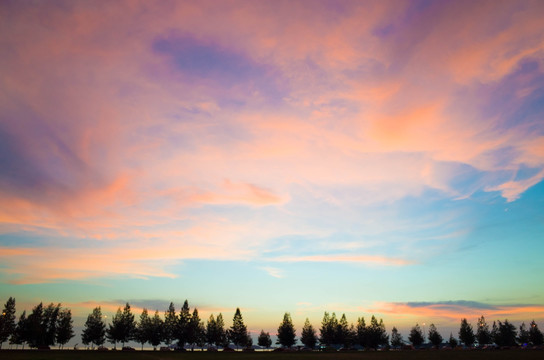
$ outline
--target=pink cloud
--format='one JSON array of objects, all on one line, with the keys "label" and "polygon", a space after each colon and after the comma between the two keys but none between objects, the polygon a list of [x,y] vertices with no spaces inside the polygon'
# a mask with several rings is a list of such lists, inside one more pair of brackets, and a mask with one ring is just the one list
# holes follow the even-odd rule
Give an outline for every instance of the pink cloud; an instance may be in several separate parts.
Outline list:
[{"label": "pink cloud", "polygon": [[370,265],[399,266],[411,265],[415,262],[403,259],[382,256],[364,255],[345,255],[341,254],[339,255],[321,255],[299,256],[288,256],[273,258],[272,261],[283,262],[342,262],[363,264]]}]

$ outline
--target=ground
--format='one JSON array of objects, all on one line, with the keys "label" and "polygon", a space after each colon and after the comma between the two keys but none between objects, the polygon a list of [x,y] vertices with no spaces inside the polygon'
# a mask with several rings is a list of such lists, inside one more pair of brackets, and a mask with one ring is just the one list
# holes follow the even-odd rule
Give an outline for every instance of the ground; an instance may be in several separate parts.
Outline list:
[{"label": "ground", "polygon": [[544,350],[513,350],[491,351],[412,351],[392,352],[319,353],[315,352],[309,353],[286,353],[264,352],[244,353],[240,352],[232,353],[222,353],[192,352],[177,353],[173,352],[145,351],[124,352],[118,351],[101,352],[95,351],[74,351],[70,350],[62,351],[39,351],[1,350],[0,359],[5,360],[84,360],[88,359],[97,360],[105,359],[118,360],[129,359],[140,360],[167,360],[171,359],[192,360],[398,360],[409,360],[413,359],[422,360],[438,359],[443,360],[482,360],[486,359],[505,360],[544,359]]}]

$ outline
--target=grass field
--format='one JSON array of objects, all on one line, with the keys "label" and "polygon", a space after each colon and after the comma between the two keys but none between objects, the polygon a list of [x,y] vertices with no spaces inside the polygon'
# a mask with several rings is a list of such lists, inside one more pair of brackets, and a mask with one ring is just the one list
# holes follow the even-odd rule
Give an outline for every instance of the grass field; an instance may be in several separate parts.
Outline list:
[{"label": "grass field", "polygon": [[132,359],[139,360],[167,360],[171,359],[192,360],[398,360],[429,360],[433,359],[448,360],[455,360],[459,359],[474,360],[492,359],[503,360],[544,359],[544,351],[532,350],[475,351],[416,351],[388,352],[320,353],[316,352],[306,353],[286,353],[264,352],[244,353],[240,352],[230,353],[186,352],[182,353],[172,352],[137,351],[131,352],[112,351],[108,352],[88,351],[73,351],[69,350],[63,351],[36,351],[2,350],[0,354],[0,359],[29,360],[93,360],[97,359],[126,360]]}]

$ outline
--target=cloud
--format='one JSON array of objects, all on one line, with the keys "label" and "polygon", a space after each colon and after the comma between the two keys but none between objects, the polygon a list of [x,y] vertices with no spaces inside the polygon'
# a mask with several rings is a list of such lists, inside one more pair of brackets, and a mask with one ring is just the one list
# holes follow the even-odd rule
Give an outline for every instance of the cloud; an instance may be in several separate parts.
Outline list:
[{"label": "cloud", "polygon": [[525,319],[529,317],[541,318],[544,314],[544,307],[540,305],[524,304],[510,304],[502,305],[460,300],[461,301],[425,302],[385,303],[378,303],[369,311],[396,317],[440,318],[448,321],[455,322],[462,318],[476,318],[482,316],[489,318]]},{"label": "cloud", "polygon": [[[421,199],[430,191],[448,200],[468,199],[479,191],[495,192],[511,203],[544,179],[544,156],[541,124],[543,75],[540,2],[509,3],[481,2],[460,6],[448,3],[433,4],[382,2],[378,4],[316,2],[309,8],[306,3],[208,2],[139,4],[127,1],[96,8],[87,4],[14,3],[0,9],[6,14],[0,37],[6,51],[0,60],[4,80],[0,102],[0,233],[29,232],[46,244],[60,242],[53,248],[4,248],[15,257],[7,262],[11,281],[38,282],[109,276],[174,276],[168,265],[186,259],[239,259],[249,255],[265,259],[275,238],[303,235],[326,242],[333,250],[341,241],[333,236],[341,223],[352,240],[346,246],[380,254],[375,238],[387,232],[379,223],[399,224],[395,207],[405,198]],[[392,266],[410,266],[413,253],[406,245],[393,256],[338,254],[328,256],[305,249],[305,253],[272,259],[278,262],[339,262]],[[166,244],[185,249],[182,256],[158,255],[158,248]],[[534,169],[532,176],[520,179],[516,176],[524,168]],[[122,251],[121,242],[131,243],[136,250]],[[111,261],[118,250],[123,254],[120,263]],[[94,254],[86,242],[101,245]],[[437,226],[435,239],[445,232]]]},{"label": "cloud", "polygon": [[383,256],[367,255],[337,254],[332,255],[319,255],[297,256],[283,256],[269,259],[269,261],[286,262],[324,262],[353,263],[371,265],[396,266],[405,266],[414,264],[413,261],[397,258],[392,258]]},{"label": "cloud", "polygon": [[271,267],[263,267],[261,268],[271,276],[277,278],[283,278],[285,277],[282,270],[277,268]]}]

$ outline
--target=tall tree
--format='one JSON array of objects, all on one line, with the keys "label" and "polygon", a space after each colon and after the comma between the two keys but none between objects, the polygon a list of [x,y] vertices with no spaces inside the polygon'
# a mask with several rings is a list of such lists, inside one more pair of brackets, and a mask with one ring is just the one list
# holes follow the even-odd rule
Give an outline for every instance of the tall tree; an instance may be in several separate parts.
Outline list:
[{"label": "tall tree", "polygon": [[110,323],[106,332],[106,336],[109,342],[114,344],[114,349],[116,348],[116,344],[121,341],[122,337],[122,333],[121,335],[123,324],[122,326],[123,318],[123,314],[120,307],[116,310],[116,314],[112,318],[111,324]]},{"label": "tall tree", "polygon": [[134,334],[134,338],[137,342],[141,344],[141,348],[143,351],[143,347],[146,342],[149,342],[151,335],[151,320],[149,317],[147,308],[143,308],[139,321],[136,326]]},{"label": "tall tree", "polygon": [[176,338],[178,341],[178,347],[184,348],[189,339],[188,340],[190,328],[189,327],[191,316],[189,304],[187,300],[185,300],[180,312],[178,319],[178,324],[176,330]]},{"label": "tall tree", "polygon": [[231,342],[236,346],[246,346],[248,339],[248,334],[246,325],[244,324],[241,312],[239,308],[237,308],[234,315],[233,320],[233,324],[228,333],[228,337]]},{"label": "tall tree", "polygon": [[516,344],[517,332],[515,326],[505,319],[504,323],[498,320],[498,325],[493,333],[494,337],[494,341],[497,345],[501,347],[506,346],[515,346]]},{"label": "tall tree", "polygon": [[465,318],[461,320],[461,323],[459,333],[459,338],[462,343],[466,346],[468,347],[472,347],[476,339],[473,330],[472,325],[468,322],[466,318]]},{"label": "tall tree", "polygon": [[45,332],[43,328],[44,310],[43,303],[41,303],[35,306],[30,314],[27,318],[26,323],[26,341],[31,348],[36,348],[45,345]]},{"label": "tall tree", "polygon": [[402,347],[403,343],[404,343],[402,335],[399,333],[396,327],[393,327],[391,334],[391,345],[392,347],[397,349]]},{"label": "tall tree", "polygon": [[428,340],[432,343],[434,347],[439,347],[443,340],[443,338],[439,332],[434,324],[431,324],[429,328],[428,335]]},{"label": "tall tree", "polygon": [[2,347],[2,343],[8,340],[8,338],[14,334],[16,325],[15,322],[16,317],[15,298],[9,297],[0,316],[0,350]]},{"label": "tall tree", "polygon": [[177,328],[178,320],[175,309],[174,304],[171,302],[168,309],[165,313],[164,327],[163,338],[164,342],[169,346],[175,338],[176,339]]},{"label": "tall tree", "polygon": [[44,343],[39,345],[43,346],[53,346],[56,342],[56,337],[58,325],[58,320],[61,308],[61,304],[53,305],[55,304],[51,303],[44,309],[42,323],[42,328],[44,332],[43,340],[44,338]]},{"label": "tall tree", "polygon": [[359,317],[357,323],[356,329],[357,337],[357,343],[363,347],[367,347],[368,345],[368,333],[364,317]]},{"label": "tall tree", "polygon": [[301,336],[301,341],[307,348],[314,349],[317,343],[317,338],[316,331],[310,323],[308,318],[306,318],[302,331]]},{"label": "tall tree", "polygon": [[87,345],[91,344],[94,349],[94,345],[100,346],[104,344],[105,340],[106,330],[106,326],[103,320],[102,315],[101,308],[100,306],[93,309],[92,313],[88,315],[82,334],[82,340],[83,344]]},{"label": "tall tree", "polygon": [[15,346],[21,345],[24,350],[24,345],[28,340],[28,324],[26,316],[26,309],[20,316],[16,326],[15,330],[10,339],[10,343],[17,345]]},{"label": "tall tree", "polygon": [[205,338],[205,330],[204,325],[200,319],[197,308],[195,308],[191,317],[189,321],[188,327],[187,342],[191,345],[191,349],[193,352],[195,345],[200,346],[204,344]]},{"label": "tall tree", "polygon": [[408,339],[412,344],[413,346],[417,348],[423,344],[424,340],[423,333],[419,324],[416,324],[415,326],[411,328],[410,335],[409,333]]},{"label": "tall tree", "polygon": [[523,322],[520,327],[517,339],[519,344],[521,345],[525,345],[529,344],[530,340],[530,336],[529,331],[526,327],[525,323]]},{"label": "tall tree", "polygon": [[377,348],[380,346],[384,346],[388,344],[389,339],[382,319],[381,318],[379,322],[373,314],[370,324],[367,329],[367,338],[368,346],[372,348]]},{"label": "tall tree", "polygon": [[74,337],[72,314],[70,309],[64,309],[59,312],[57,331],[56,336],[56,340],[59,345],[62,349],[66,343],[72,338]]},{"label": "tall tree", "polygon": [[277,343],[282,345],[284,347],[290,348],[295,344],[296,340],[296,334],[295,330],[290,314],[286,312],[283,319],[278,328],[277,339]]},{"label": "tall tree", "polygon": [[112,322],[109,326],[107,333],[108,339],[115,344],[118,342],[122,342],[122,347],[124,347],[125,343],[133,339],[134,335],[135,335],[136,323],[130,307],[129,303],[127,302],[122,312],[120,307],[112,319]]},{"label": "tall tree", "polygon": [[478,326],[476,334],[476,338],[478,342],[479,345],[482,346],[489,344],[492,342],[491,333],[489,327],[483,315],[478,319]]},{"label": "tall tree", "polygon": [[219,313],[219,314],[216,319],[215,329],[216,333],[215,338],[216,340],[215,345],[218,346],[226,346],[228,342],[227,335],[223,318],[222,313]]},{"label": "tall tree", "polygon": [[328,346],[335,344],[337,327],[338,323],[335,313],[331,315],[327,312],[325,312],[322,322],[322,325],[320,329],[320,342],[325,345]]},{"label": "tall tree", "polygon": [[157,309],[151,321],[150,326],[150,332],[149,341],[154,348],[154,350],[155,350],[157,346],[161,343],[164,336],[163,334],[164,328],[164,323],[159,314],[158,310]]},{"label": "tall tree", "polygon": [[354,340],[350,331],[349,325],[346,318],[345,314],[343,314],[336,327],[334,343],[339,344],[343,344],[344,348],[348,348],[352,346]]},{"label": "tall tree", "polygon": [[268,349],[272,345],[272,341],[269,333],[267,331],[265,334],[264,330],[261,330],[261,332],[258,338],[258,345],[260,346]]},{"label": "tall tree", "polygon": [[452,333],[450,333],[450,336],[448,342],[451,348],[453,349],[457,347],[458,343],[457,339],[454,338]]},{"label": "tall tree", "polygon": [[538,326],[534,320],[530,323],[529,335],[529,339],[531,344],[535,346],[538,346],[543,345],[544,341],[544,337],[543,333],[539,330]]}]

